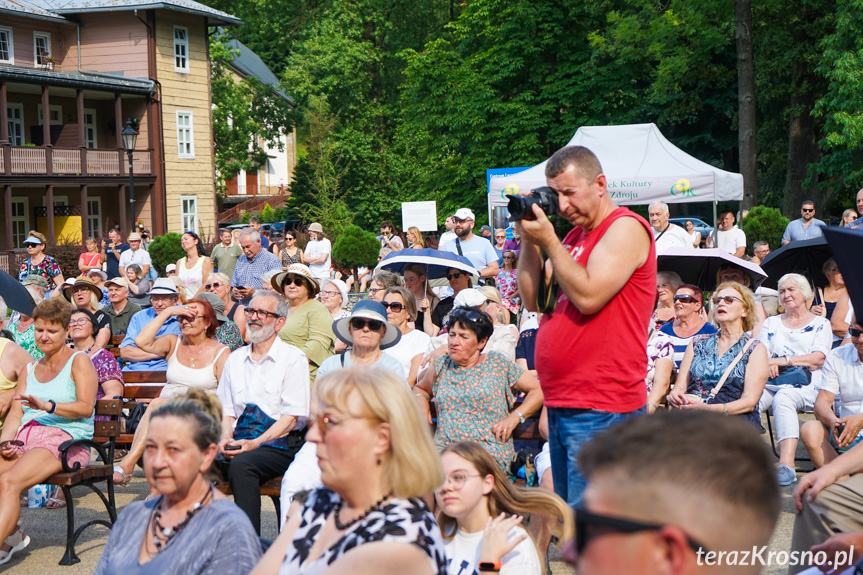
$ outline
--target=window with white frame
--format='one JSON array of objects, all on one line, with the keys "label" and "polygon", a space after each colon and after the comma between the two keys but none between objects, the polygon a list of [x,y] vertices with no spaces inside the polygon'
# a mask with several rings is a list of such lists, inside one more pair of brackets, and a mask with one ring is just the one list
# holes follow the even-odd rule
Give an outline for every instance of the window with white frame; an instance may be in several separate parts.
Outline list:
[{"label": "window with white frame", "polygon": [[189,43],[188,39],[189,35],[188,28],[177,26],[174,27],[174,44],[175,66],[175,71],[184,73],[189,72]]},{"label": "window with white frame", "polygon": [[34,32],[34,64],[37,66],[42,66],[48,64],[49,60],[48,59],[52,57],[51,44],[51,36],[49,33],[41,32]]},{"label": "window with white frame", "polygon": [[191,111],[177,111],[176,115],[177,121],[178,156],[182,159],[190,159],[194,158],[193,127],[193,115]]},{"label": "window with white frame", "polygon": [[96,109],[90,109],[84,108],[84,124],[85,146],[88,148],[97,148],[96,117]]},{"label": "window with white frame", "polygon": [[14,64],[14,50],[12,29],[7,27],[0,27],[0,63]]},{"label": "window with white frame", "polygon": [[99,236],[100,238],[102,234],[101,221],[101,198],[88,198],[87,213],[89,233],[94,237]]},{"label": "window with white frame", "polygon": [[185,231],[191,231],[198,232],[197,201],[197,197],[183,195],[181,198],[181,215],[182,229]]},{"label": "window with white frame", "polygon": [[7,103],[8,123],[10,143],[15,146],[22,146],[25,142],[24,135],[23,104],[17,103]]},{"label": "window with white frame", "polygon": [[13,245],[17,248],[23,247],[23,241],[27,238],[30,228],[28,218],[28,199],[25,197],[12,197],[11,214]]},{"label": "window with white frame", "polygon": [[[49,125],[63,125],[62,112],[62,106],[58,104],[49,104]],[[37,105],[37,124],[41,126],[42,124],[43,110],[43,106],[41,103]]]}]

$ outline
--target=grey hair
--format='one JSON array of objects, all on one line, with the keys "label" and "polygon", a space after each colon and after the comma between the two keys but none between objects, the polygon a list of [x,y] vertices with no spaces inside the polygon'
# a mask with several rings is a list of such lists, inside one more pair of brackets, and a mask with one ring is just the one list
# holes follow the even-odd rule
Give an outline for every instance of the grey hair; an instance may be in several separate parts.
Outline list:
[{"label": "grey hair", "polygon": [[38,306],[44,299],[44,297],[35,286],[27,285],[25,288],[31,296],[33,300],[34,304]]},{"label": "grey hair", "polygon": [[662,208],[662,214],[666,214],[669,213],[669,209],[668,205],[664,201],[658,200],[651,203],[648,208],[649,211],[653,209],[654,207],[659,206]]},{"label": "grey hair", "polygon": [[401,277],[392,272],[385,270],[381,270],[373,275],[373,281],[385,288],[393,287],[402,285]]},{"label": "grey hair", "polygon": [[260,242],[260,233],[250,227],[244,227],[240,233],[239,238],[245,237],[249,237],[251,239],[256,242]]},{"label": "grey hair", "polygon": [[778,287],[781,291],[782,286],[787,283],[793,283],[804,296],[807,301],[813,297],[813,291],[807,279],[803,275],[795,273],[790,273],[782,276],[778,282]]},{"label": "grey hair", "polygon": [[760,240],[753,243],[753,251],[756,251],[763,246],[769,246],[769,243],[765,241]]},{"label": "grey hair", "polygon": [[668,270],[657,271],[657,279],[664,278],[669,281],[676,292],[679,287],[684,283],[681,278],[676,272]]},{"label": "grey hair", "polygon": [[277,299],[278,303],[275,312],[279,317],[286,318],[289,310],[289,303],[276,292],[271,290],[258,290],[250,301],[250,303],[256,299],[264,297]]}]

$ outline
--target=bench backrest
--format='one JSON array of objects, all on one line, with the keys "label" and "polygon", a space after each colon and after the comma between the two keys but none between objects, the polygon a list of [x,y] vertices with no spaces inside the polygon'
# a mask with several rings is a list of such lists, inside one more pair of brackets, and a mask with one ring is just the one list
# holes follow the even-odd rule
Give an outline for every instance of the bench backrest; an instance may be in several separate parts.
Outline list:
[{"label": "bench backrest", "polygon": [[122,414],[123,406],[123,401],[120,397],[119,398],[103,399],[97,401],[95,407],[95,416],[110,418],[106,420],[98,420],[94,421],[94,438],[98,438],[102,440],[115,439],[121,435],[121,429],[120,418]]},{"label": "bench backrest", "polygon": [[123,371],[123,380],[125,385],[134,384],[164,384],[167,382],[166,371],[162,370],[157,371]]}]

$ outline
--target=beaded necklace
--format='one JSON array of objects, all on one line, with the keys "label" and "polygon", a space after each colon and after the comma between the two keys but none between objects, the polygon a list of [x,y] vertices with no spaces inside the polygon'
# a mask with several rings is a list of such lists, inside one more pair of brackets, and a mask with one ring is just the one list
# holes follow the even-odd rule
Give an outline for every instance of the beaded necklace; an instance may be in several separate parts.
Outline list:
[{"label": "beaded necklace", "polygon": [[[164,501],[164,496],[161,496],[159,501],[155,506],[152,515],[152,530],[153,536],[152,540],[157,553],[167,546],[174,537],[188,524],[195,514],[202,509],[213,494],[212,484],[209,490],[205,493],[201,501],[195,503],[192,508],[186,512],[186,517],[172,528],[168,528],[161,525],[161,506]],[[164,544],[161,540],[160,535],[165,539]]]},{"label": "beaded necklace", "polygon": [[335,504],[334,517],[336,527],[341,531],[345,530],[357,523],[363,520],[371,513],[380,509],[383,503],[387,501],[393,494],[391,490],[363,513],[359,516],[348,522],[343,524],[339,519],[339,514],[342,508],[343,502],[341,499]]}]

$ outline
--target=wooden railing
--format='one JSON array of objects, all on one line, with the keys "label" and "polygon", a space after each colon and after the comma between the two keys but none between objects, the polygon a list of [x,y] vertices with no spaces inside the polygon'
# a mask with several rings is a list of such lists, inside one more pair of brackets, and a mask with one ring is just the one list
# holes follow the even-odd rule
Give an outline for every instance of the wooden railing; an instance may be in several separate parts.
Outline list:
[{"label": "wooden railing", "polygon": [[287,198],[286,196],[276,197],[254,197],[223,212],[218,215],[218,224],[229,223],[239,219],[244,213],[257,211],[262,208],[268,202],[273,209],[283,206]]},{"label": "wooden railing", "polygon": [[[127,167],[128,163],[125,151],[114,149],[95,149],[47,147],[3,146],[0,150],[0,175],[82,175],[105,176],[128,176]],[[134,153],[133,160],[135,175],[152,175],[152,152],[148,150],[139,150]],[[7,153],[10,161],[6,163]]]}]

